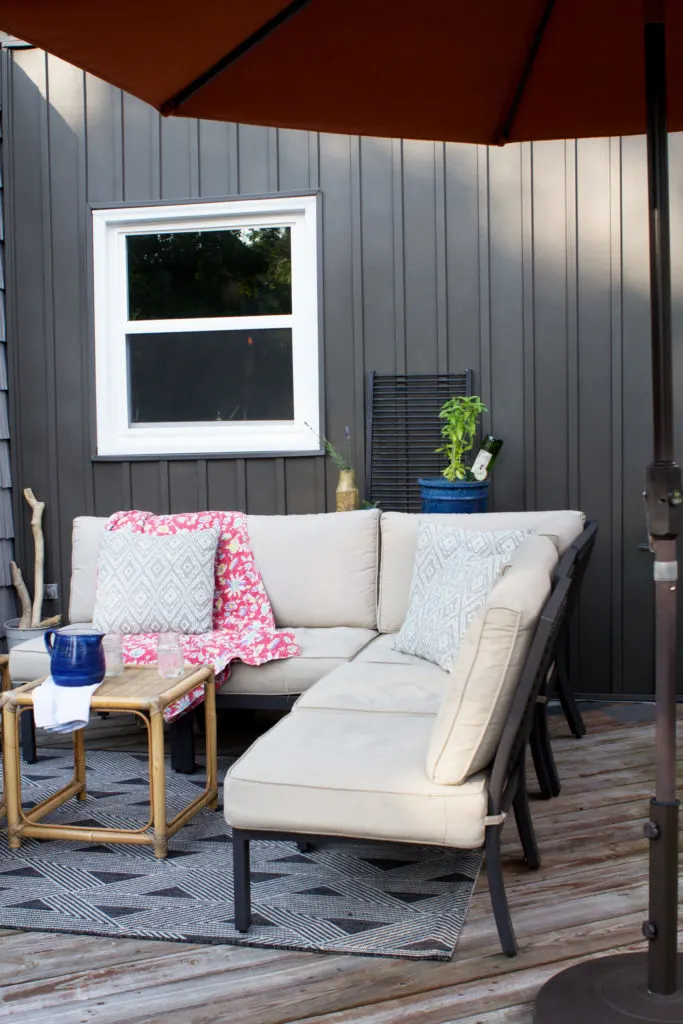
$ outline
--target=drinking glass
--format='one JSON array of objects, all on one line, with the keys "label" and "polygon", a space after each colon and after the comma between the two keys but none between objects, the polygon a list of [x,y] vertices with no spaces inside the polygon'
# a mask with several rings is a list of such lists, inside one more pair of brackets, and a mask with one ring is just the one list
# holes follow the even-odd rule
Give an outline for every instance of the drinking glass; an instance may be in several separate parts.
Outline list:
[{"label": "drinking glass", "polygon": [[123,671],[124,667],[123,659],[122,640],[121,636],[116,634],[108,634],[103,637],[102,644],[105,656],[105,677],[111,677],[120,675]]},{"label": "drinking glass", "polygon": [[167,679],[173,679],[182,675],[184,670],[184,662],[182,650],[177,635],[173,633],[164,633],[159,636],[157,647],[157,659],[159,675]]}]

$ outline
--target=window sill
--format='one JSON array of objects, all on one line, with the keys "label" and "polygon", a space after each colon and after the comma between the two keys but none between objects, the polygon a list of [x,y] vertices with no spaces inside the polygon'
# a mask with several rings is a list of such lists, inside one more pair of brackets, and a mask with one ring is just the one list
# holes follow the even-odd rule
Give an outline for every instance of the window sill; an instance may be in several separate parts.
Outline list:
[{"label": "window sill", "polygon": [[93,454],[89,460],[94,463],[151,462],[215,460],[287,459],[298,458],[307,458],[324,456],[325,452],[319,447],[311,450],[279,451],[249,452],[240,453],[228,452],[162,454],[143,454],[109,455]]}]

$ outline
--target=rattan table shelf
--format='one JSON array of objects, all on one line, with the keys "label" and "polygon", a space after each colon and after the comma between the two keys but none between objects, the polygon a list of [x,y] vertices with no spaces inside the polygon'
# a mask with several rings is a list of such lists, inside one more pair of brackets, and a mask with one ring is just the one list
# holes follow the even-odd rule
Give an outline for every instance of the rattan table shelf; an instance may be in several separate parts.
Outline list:
[{"label": "rattan table shelf", "polygon": [[[148,823],[137,829],[89,828],[40,821],[48,814],[73,797],[84,801],[86,797],[85,751],[83,729],[73,732],[74,772],[71,782],[25,813],[22,807],[19,738],[19,720],[22,712],[33,707],[33,691],[43,680],[36,680],[3,694],[2,705],[4,795],[10,848],[19,849],[23,837],[99,843],[128,843],[152,846],[156,858],[167,857],[169,838],[204,807],[217,808],[217,767],[215,681],[213,669],[204,666],[190,668],[177,680],[170,681],[159,676],[156,668],[125,668],[122,675],[106,679],[91,698],[91,710],[112,713],[120,712],[133,713],[143,721],[147,729],[149,757],[150,813]],[[194,800],[171,820],[167,822],[164,747],[164,709],[202,683],[205,685],[206,750],[206,787]]]}]

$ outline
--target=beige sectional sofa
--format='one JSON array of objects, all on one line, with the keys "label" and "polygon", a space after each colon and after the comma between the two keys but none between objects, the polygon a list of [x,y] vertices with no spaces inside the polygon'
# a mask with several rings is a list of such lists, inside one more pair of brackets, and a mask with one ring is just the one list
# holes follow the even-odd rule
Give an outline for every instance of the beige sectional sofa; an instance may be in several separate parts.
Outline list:
[{"label": "beige sectional sofa", "polygon": [[[252,547],[272,605],[278,627],[293,629],[301,651],[300,657],[256,667],[234,664],[230,678],[221,691],[219,702],[228,703],[233,697],[241,704],[288,705],[299,694],[340,666],[353,665],[349,678],[382,677],[388,665],[399,669],[406,684],[419,677],[421,686],[428,677],[435,692],[444,685],[448,675],[435,665],[392,650],[393,634],[399,630],[406,614],[420,515],[373,511],[285,516],[247,516]],[[94,609],[99,542],[106,523],[105,517],[77,517],[73,524],[72,563],[69,614],[70,623],[90,623]],[[522,528],[551,535],[561,555],[583,529],[583,515],[572,510],[429,517],[473,530]],[[15,647],[10,653],[10,674],[15,685],[46,674],[50,666],[41,637]],[[397,676],[393,670],[389,682]]]},{"label": "beige sectional sofa", "polygon": [[[514,812],[527,864],[540,864],[527,800],[524,755],[534,715],[554,657],[557,636],[566,625],[574,554],[591,533],[579,511],[532,512],[430,517],[467,530],[522,529],[531,534],[512,553],[511,561],[469,624],[450,673],[422,659],[394,651],[393,639],[406,618],[420,516],[372,510],[350,513],[279,517],[249,516],[251,545],[279,626],[294,629],[302,656],[254,668],[238,663],[220,693],[221,702],[289,707],[298,695],[293,711],[262,737],[231,767],[225,782],[225,817],[233,832],[235,926],[245,932],[251,923],[249,845],[254,839],[289,838],[302,843],[356,838],[485,849],[492,903],[503,950],[513,956],[517,948],[503,883],[499,833],[510,810]],[[85,517],[74,520],[70,622],[89,622],[94,608],[98,549],[106,520]],[[41,641],[24,643],[11,652],[10,671],[14,684],[45,674],[49,665]]]}]

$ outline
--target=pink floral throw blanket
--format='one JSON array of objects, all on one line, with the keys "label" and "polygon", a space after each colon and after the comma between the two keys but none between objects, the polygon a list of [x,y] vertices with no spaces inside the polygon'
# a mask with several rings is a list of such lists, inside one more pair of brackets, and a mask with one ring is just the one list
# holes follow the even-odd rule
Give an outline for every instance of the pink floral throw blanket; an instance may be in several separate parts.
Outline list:
[{"label": "pink floral throw blanket", "polygon": [[[139,511],[116,512],[107,521],[106,530],[127,529],[137,533],[164,535],[185,531],[192,532],[219,526],[221,530],[215,565],[215,587],[212,631],[205,634],[179,636],[185,660],[187,664],[211,664],[220,682],[227,680],[230,662],[237,660],[253,666],[296,656],[300,653],[292,632],[276,630],[271,606],[250,546],[245,513],[238,512],[210,512],[161,515]],[[126,635],[123,639],[124,663],[134,665],[148,665],[156,662],[157,634]],[[164,710],[164,717],[168,721],[201,701],[204,695],[204,686],[200,686]]]}]

